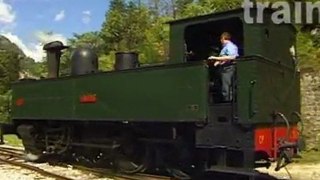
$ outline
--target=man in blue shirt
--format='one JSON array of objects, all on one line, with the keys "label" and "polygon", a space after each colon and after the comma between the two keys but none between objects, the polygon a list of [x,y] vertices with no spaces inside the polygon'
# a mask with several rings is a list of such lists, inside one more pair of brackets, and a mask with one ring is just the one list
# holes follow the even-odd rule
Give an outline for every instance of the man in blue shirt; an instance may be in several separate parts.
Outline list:
[{"label": "man in blue shirt", "polygon": [[221,77],[222,87],[222,91],[223,101],[227,102],[232,101],[233,94],[232,91],[232,78],[234,74],[235,70],[234,64],[234,60],[239,56],[238,52],[238,48],[231,40],[231,35],[227,32],[223,32],[220,38],[221,43],[223,47],[220,53],[220,57],[212,56],[211,56],[207,59],[215,61],[214,66],[219,66],[222,68]]}]

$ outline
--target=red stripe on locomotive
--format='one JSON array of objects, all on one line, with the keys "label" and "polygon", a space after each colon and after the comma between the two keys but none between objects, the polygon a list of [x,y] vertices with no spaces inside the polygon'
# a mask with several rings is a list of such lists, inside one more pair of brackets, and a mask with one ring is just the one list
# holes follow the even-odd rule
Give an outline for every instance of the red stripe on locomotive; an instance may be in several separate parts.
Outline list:
[{"label": "red stripe on locomotive", "polygon": [[90,94],[88,95],[84,95],[80,96],[80,101],[79,99],[80,103],[96,103],[97,99],[97,98],[96,94]]},{"label": "red stripe on locomotive", "polygon": [[[269,156],[271,158],[277,158],[278,147],[279,145],[278,143],[280,139],[286,139],[287,133],[287,127],[277,127],[271,128],[273,127],[269,128],[257,128],[255,131],[255,151],[266,152]],[[289,142],[296,142],[298,141],[299,133],[297,126],[293,126],[290,128],[289,135]]]},{"label": "red stripe on locomotive", "polygon": [[23,106],[25,103],[25,99],[24,98],[20,98],[16,100],[16,106]]}]

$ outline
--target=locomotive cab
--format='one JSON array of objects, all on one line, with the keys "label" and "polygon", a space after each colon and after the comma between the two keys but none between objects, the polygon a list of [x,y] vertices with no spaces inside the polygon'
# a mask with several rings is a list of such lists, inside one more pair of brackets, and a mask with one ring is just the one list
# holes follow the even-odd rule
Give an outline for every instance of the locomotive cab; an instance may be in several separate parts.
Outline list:
[{"label": "locomotive cab", "polygon": [[219,56],[219,53],[222,47],[220,40],[220,35],[224,32],[229,32],[232,36],[232,41],[238,46],[239,50],[239,55],[242,56],[243,54],[243,28],[242,21],[238,18],[230,18],[228,19],[215,21],[193,25],[186,27],[184,34],[186,50],[185,57],[184,57],[186,62],[205,60],[212,55]]},{"label": "locomotive cab", "polygon": [[[185,44],[185,50],[186,50],[184,58],[186,62],[205,61],[207,60],[209,56],[219,56],[222,45],[220,41],[220,37],[223,32],[228,32],[233,36],[231,41],[237,45],[238,49],[239,56],[243,56],[243,38],[243,24],[240,18],[232,17],[226,19],[214,21],[187,26],[184,32]],[[209,67],[210,78],[209,89],[210,104],[215,104],[225,102],[221,93],[222,89],[221,75],[222,67],[215,67],[211,64]],[[235,79],[233,79],[233,89],[236,89]],[[235,97],[229,99],[233,99],[236,100]]]},{"label": "locomotive cab", "polygon": [[[236,72],[233,78],[232,87],[234,92],[232,102],[226,103],[220,103],[219,73],[216,68],[208,65],[208,99],[208,126],[196,132],[196,143],[198,148],[210,148],[217,158],[213,158],[213,164],[218,166],[241,167],[268,166],[268,163],[262,165],[255,162],[262,159],[268,161],[283,158],[283,144],[289,144],[297,141],[298,132],[297,125],[299,119],[294,114],[299,114],[300,110],[299,74],[296,69],[295,57],[291,50],[295,47],[296,31],[292,24],[275,24],[271,19],[273,9],[266,9],[263,14],[264,22],[260,23],[255,22],[250,24],[245,22],[243,8],[230,11],[212,14],[170,22],[170,64],[183,63],[206,62],[208,57],[212,55],[218,56],[221,49],[220,38],[221,33],[228,32],[232,35],[232,40],[239,48],[239,57],[235,60]],[[257,15],[257,9],[251,9],[252,15]],[[222,134],[228,135],[222,137]]]},{"label": "locomotive cab", "polygon": [[[294,70],[296,69],[295,55],[294,54],[296,31],[292,24],[282,24],[278,25],[273,23],[271,19],[272,9],[265,9],[263,16],[264,22],[248,24],[244,18],[244,13],[243,9],[237,9],[231,11],[211,14],[202,16],[179,20],[170,22],[170,57],[169,64],[182,63],[190,63],[194,62],[207,61],[208,57],[213,55],[218,57],[222,46],[220,40],[220,35],[224,32],[229,32],[232,37],[232,42],[237,45],[239,56],[235,63],[253,56],[258,56],[273,63],[282,64]],[[210,66],[210,101],[212,104],[221,102],[221,94],[219,95],[221,84],[219,80],[219,69]],[[237,84],[235,80],[238,74],[244,74],[246,70],[240,73],[237,67],[238,72],[233,81],[233,88],[237,89]],[[252,15],[257,14],[257,10],[252,8]],[[237,100],[237,96],[231,99]]]}]

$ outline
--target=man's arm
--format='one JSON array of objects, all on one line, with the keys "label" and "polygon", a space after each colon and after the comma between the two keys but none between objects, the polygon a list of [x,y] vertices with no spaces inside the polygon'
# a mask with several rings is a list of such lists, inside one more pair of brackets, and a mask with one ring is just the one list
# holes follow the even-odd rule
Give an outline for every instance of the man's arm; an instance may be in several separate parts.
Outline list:
[{"label": "man's arm", "polygon": [[211,60],[222,61],[227,61],[236,59],[236,56],[223,56],[219,57],[215,56],[211,56],[207,59]]},{"label": "man's arm", "polygon": [[207,59],[212,60],[224,62],[222,61],[228,61],[236,59],[236,58],[239,54],[238,53],[238,47],[236,46],[230,46],[230,45],[226,47],[227,54],[226,52],[224,56],[218,56],[220,57],[215,56],[211,56]]}]

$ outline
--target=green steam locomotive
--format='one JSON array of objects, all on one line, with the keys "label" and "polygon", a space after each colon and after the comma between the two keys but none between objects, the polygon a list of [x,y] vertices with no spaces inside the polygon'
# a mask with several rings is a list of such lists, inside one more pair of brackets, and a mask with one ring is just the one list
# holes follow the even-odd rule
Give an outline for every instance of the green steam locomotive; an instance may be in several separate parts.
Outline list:
[{"label": "green steam locomotive", "polygon": [[[277,170],[291,161],[291,157],[298,152],[300,96],[299,74],[297,70],[295,56],[291,51],[295,46],[296,29],[290,24],[275,25],[270,19],[271,9],[264,12],[265,20],[263,24],[245,24],[243,8],[230,11],[212,14],[169,22],[170,28],[170,57],[166,63],[159,65],[139,65],[137,53],[117,53],[115,70],[101,73],[98,68],[98,58],[91,49],[78,48],[73,52],[70,75],[66,77],[59,77],[59,66],[61,51],[67,47],[59,42],[53,42],[46,45],[49,74],[47,78],[39,80],[25,79],[13,84],[12,122],[23,142],[26,152],[33,155],[31,159],[36,161],[49,154],[67,155],[93,163],[116,167],[120,172],[131,173],[165,171],[178,178],[187,179],[200,172],[209,172],[222,173],[227,176],[254,178],[262,175],[253,170],[257,167],[269,167],[272,161],[277,161]],[[224,31],[230,32],[239,49],[240,57],[235,60],[236,73],[232,82],[233,96],[231,102],[220,102],[221,97],[218,70],[206,61],[211,52],[220,47],[219,36]]]}]

